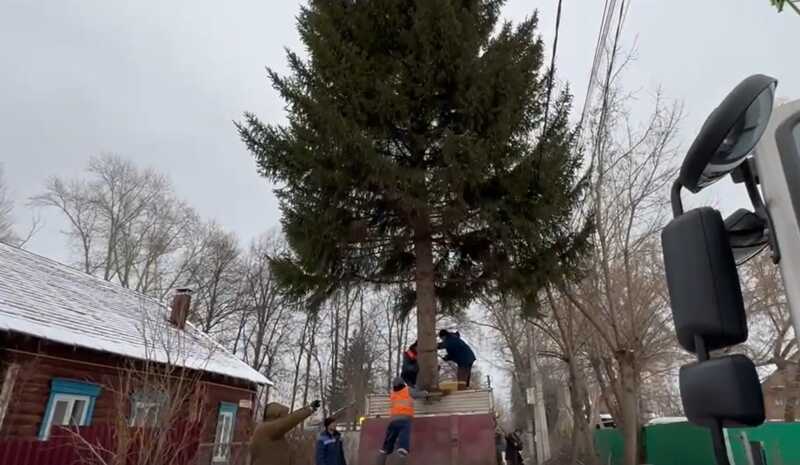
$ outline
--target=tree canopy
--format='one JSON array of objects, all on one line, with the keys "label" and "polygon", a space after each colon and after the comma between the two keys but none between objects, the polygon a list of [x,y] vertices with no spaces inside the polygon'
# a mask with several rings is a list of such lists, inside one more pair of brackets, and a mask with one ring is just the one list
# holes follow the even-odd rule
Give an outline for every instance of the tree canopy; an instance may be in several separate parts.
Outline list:
[{"label": "tree canopy", "polygon": [[516,296],[532,311],[542,286],[571,269],[588,245],[589,224],[576,226],[573,217],[581,196],[581,159],[569,121],[571,94],[563,90],[550,101],[543,61],[543,43],[536,33],[536,15],[516,25],[500,21],[501,0],[311,0],[298,16],[298,28],[307,56],[288,51],[289,76],[268,70],[272,84],[287,103],[288,121],[285,125],[263,123],[251,113],[238,126],[241,137],[255,157],[261,174],[277,184],[283,227],[292,253],[273,258],[273,267],[286,289],[319,303],[335,289],[351,282],[391,286],[401,294],[399,312],[417,308],[422,386],[429,385],[435,377],[435,316],[438,311],[458,311],[487,289]]}]

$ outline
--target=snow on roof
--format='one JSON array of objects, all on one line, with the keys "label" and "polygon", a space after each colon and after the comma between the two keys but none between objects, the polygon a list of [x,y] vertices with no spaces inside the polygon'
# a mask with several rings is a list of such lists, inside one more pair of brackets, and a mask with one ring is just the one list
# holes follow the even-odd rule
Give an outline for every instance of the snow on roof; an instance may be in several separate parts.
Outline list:
[{"label": "snow on roof", "polygon": [[61,343],[78,346],[143,360],[150,360],[223,375],[260,384],[273,384],[267,379],[189,323],[182,332],[167,321],[169,310],[162,302],[116,284],[108,282],[59,263],[12,246],[0,243],[0,330],[18,332]]}]

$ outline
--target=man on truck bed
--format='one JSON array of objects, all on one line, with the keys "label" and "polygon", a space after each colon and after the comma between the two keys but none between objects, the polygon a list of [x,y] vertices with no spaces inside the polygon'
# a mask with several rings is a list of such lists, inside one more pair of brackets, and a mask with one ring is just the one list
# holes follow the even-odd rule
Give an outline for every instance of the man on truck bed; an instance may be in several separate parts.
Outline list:
[{"label": "man on truck bed", "polygon": [[401,373],[401,377],[409,387],[416,387],[419,368],[417,357],[417,342],[415,342],[403,353],[403,357]]},{"label": "man on truck bed", "polygon": [[472,367],[476,359],[475,355],[471,348],[462,340],[458,332],[452,333],[443,329],[439,331],[440,342],[437,348],[446,350],[446,354],[443,358],[444,361],[451,361],[457,364],[457,371],[458,389],[461,390],[469,388],[470,384]]},{"label": "man on truck bed", "polygon": [[411,424],[415,412],[413,399],[425,397],[428,393],[409,386],[399,376],[393,380],[393,387],[390,396],[390,416],[391,420],[387,428],[383,445],[378,457],[377,464],[384,465],[388,456],[395,450],[395,445],[399,446],[396,451],[404,462],[410,451]]}]

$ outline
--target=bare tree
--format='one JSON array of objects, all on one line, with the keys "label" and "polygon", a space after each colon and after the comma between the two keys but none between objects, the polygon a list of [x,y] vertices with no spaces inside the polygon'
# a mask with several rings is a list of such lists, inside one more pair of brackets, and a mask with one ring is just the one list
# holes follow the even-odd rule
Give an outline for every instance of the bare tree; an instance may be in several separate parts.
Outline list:
[{"label": "bare tree", "polygon": [[740,268],[740,273],[750,329],[750,334],[746,347],[758,366],[772,366],[776,369],[774,375],[783,379],[784,420],[788,422],[795,421],[800,387],[800,370],[798,366],[800,353],[792,324],[791,315],[779,271],[766,254],[761,254]]},{"label": "bare tree", "polygon": [[4,243],[20,247],[24,247],[39,229],[40,223],[38,217],[34,217],[30,228],[22,237],[15,231],[13,214],[14,204],[8,189],[5,183],[3,167],[0,163],[0,243]]},{"label": "bare tree", "polygon": [[224,323],[241,308],[243,297],[241,290],[249,281],[242,282],[242,276],[248,276],[246,268],[241,265],[238,241],[235,235],[225,231],[214,222],[205,227],[205,233],[195,263],[191,264],[191,274],[196,284],[195,296],[191,316],[192,321],[196,323],[203,332],[210,333],[218,329],[223,330]]},{"label": "bare tree", "polygon": [[165,177],[151,169],[140,169],[130,161],[114,155],[107,154],[90,160],[86,179],[66,180],[56,177],[47,182],[44,193],[32,199],[34,205],[55,208],[65,216],[69,225],[66,233],[71,243],[79,252],[79,266],[86,272],[154,296],[162,297],[180,281],[190,282],[190,266],[199,254],[203,238],[196,233],[201,230],[198,217],[192,209],[177,198]]},{"label": "bare tree", "polygon": [[[624,94],[619,83],[620,74],[628,59],[616,68],[612,57],[601,108],[590,121],[591,149],[595,166],[590,191],[596,230],[594,255],[589,262],[586,278],[575,284],[562,284],[560,291],[567,299],[593,326],[596,346],[590,361],[605,402],[625,433],[625,464],[634,465],[639,461],[639,432],[642,419],[640,408],[642,374],[649,366],[667,359],[676,360],[676,351],[664,285],[658,234],[666,220],[669,182],[674,178],[675,138],[682,111],[679,104],[665,102],[659,91],[655,96],[652,112],[644,125],[635,127],[628,110],[632,96]],[[620,51],[616,49],[610,53],[617,55]]]},{"label": "bare tree", "polygon": [[17,242],[19,239],[15,232],[14,233],[12,214],[13,204],[4,181],[2,166],[0,164],[0,242],[12,244]]},{"label": "bare tree", "polygon": [[244,266],[243,281],[237,304],[241,306],[242,325],[237,338],[237,350],[241,352],[246,362],[269,378],[273,377],[282,360],[282,356],[291,352],[289,344],[292,338],[298,338],[298,329],[292,314],[297,308],[283,295],[269,267],[269,257],[285,248],[283,240],[276,232],[263,235],[252,243]]}]

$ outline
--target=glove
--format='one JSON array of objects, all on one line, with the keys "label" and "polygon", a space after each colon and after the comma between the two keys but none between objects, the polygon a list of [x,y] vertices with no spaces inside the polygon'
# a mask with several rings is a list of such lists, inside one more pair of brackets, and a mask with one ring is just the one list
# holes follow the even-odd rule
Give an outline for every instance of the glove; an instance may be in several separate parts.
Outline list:
[{"label": "glove", "polygon": [[315,412],[320,408],[321,404],[320,400],[314,400],[310,405],[311,409]]}]

